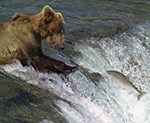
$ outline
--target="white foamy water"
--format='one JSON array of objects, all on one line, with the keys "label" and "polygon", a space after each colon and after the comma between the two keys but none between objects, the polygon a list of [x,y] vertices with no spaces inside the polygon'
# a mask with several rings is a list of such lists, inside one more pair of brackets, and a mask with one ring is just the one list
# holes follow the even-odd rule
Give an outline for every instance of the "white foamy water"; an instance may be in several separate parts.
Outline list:
[{"label": "white foamy water", "polygon": [[[150,26],[149,22],[144,24],[138,25],[128,32],[122,34],[112,38],[107,38],[99,40],[100,39],[92,38],[84,43],[76,47],[76,50],[81,52],[83,56],[76,59],[77,63],[89,69],[100,73],[105,76],[105,80],[98,85],[103,86],[103,87],[107,94],[103,95],[109,97],[109,102],[103,102],[107,105],[106,108],[108,112],[112,112],[112,116],[117,122],[132,123],[150,123],[150,94],[149,96],[150,90],[150,35]],[[126,91],[121,89],[115,82],[110,79],[106,72],[108,70],[114,70],[119,71],[128,76],[132,83],[140,90],[148,93],[138,102],[135,95],[129,95]],[[106,97],[102,97],[105,100]]]},{"label": "white foamy water", "polygon": [[[124,33],[115,37],[111,38],[100,39],[92,38],[86,41],[82,44],[78,44],[75,46],[75,50],[81,53],[81,56],[75,57],[74,60],[80,65],[85,68],[87,68],[93,72],[97,72],[101,74],[103,78],[95,85],[93,81],[86,77],[84,72],[80,71],[70,74],[67,78],[62,75],[54,74],[56,73],[49,74],[36,72],[32,67],[23,67],[18,60],[10,65],[1,66],[1,68],[10,74],[21,78],[26,81],[26,82],[47,90],[56,94],[69,102],[59,101],[55,102],[57,106],[61,109],[62,113],[70,123],[149,123],[150,121],[150,69],[150,23],[146,23],[135,26],[130,32]],[[110,77],[107,73],[106,70],[114,70],[122,72],[124,75],[128,75],[129,78],[138,89],[148,93],[140,99],[140,101],[137,100],[137,95],[131,94],[129,95],[126,91],[121,89]],[[44,121],[39,121],[43,123],[48,122],[54,122],[45,120]]]}]

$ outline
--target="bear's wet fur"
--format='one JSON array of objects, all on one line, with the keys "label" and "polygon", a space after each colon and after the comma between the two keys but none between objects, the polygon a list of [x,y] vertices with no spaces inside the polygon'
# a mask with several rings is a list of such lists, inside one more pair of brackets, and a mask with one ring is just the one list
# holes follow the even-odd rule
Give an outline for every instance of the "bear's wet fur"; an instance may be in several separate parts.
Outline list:
[{"label": "bear's wet fur", "polygon": [[4,64],[11,63],[14,59],[18,59],[22,62],[21,63],[25,65],[27,61],[31,61],[30,62],[35,69],[41,72],[53,72],[62,73],[66,74],[74,71],[77,70],[77,66],[73,67],[69,66],[62,62],[48,57],[44,55],[43,55],[41,47],[41,41],[44,39],[51,45],[56,48],[63,48],[64,46],[64,21],[63,17],[60,12],[55,12],[52,8],[47,5],[42,9],[42,11],[35,15],[30,15],[30,16],[17,13],[13,16],[11,21],[0,25],[0,64]]}]

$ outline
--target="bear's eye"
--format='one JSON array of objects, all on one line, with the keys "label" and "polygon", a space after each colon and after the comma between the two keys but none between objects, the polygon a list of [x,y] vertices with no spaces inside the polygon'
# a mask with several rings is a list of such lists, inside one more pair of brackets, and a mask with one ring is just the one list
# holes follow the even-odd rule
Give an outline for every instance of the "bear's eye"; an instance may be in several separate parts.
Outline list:
[{"label": "bear's eye", "polygon": [[57,33],[61,33],[61,29],[60,28],[55,32]]},{"label": "bear's eye", "polygon": [[56,31],[56,33],[63,33],[64,32],[62,28],[58,28]]}]

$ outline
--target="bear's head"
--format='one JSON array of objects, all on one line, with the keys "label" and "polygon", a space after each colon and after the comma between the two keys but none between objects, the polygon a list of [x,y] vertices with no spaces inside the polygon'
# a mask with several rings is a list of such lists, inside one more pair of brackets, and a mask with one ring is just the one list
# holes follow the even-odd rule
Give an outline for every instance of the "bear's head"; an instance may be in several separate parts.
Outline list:
[{"label": "bear's head", "polygon": [[48,6],[45,6],[41,12],[37,15],[38,18],[37,19],[39,20],[38,24],[38,28],[42,38],[46,39],[50,45],[54,46],[56,48],[64,48],[64,31],[65,33],[64,26],[64,20],[62,14],[58,12],[54,12],[54,10]]},{"label": "bear's head", "polygon": [[41,12],[35,15],[27,16],[28,15],[15,14],[12,19],[14,21],[21,21],[25,23],[30,23],[31,25],[31,29],[32,27],[34,31],[38,32],[41,36],[42,39],[46,39],[50,45],[56,48],[64,48],[64,36],[65,30],[64,23],[65,25],[64,20],[62,14],[58,12],[55,12],[52,8],[47,5],[41,10]]}]

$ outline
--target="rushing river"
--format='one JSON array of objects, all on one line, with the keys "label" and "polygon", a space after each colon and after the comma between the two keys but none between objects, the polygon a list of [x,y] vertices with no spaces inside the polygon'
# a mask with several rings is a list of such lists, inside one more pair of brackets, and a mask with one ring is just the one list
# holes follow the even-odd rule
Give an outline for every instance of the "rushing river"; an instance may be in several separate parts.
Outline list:
[{"label": "rushing river", "polygon": [[[46,97],[46,103],[42,104],[45,110],[38,113],[39,110],[32,110],[32,106],[39,108],[39,106],[32,105],[28,106],[21,100],[17,99],[17,105],[21,107],[20,104],[23,105],[23,109],[30,113],[30,116],[26,114],[14,115],[10,110],[16,110],[16,106],[9,110],[10,107],[3,107],[3,110],[7,109],[9,112],[8,119],[3,120],[2,110],[0,116],[0,122],[5,123],[12,121],[15,123],[91,123],[150,123],[150,45],[150,2],[147,0],[113,0],[115,1],[107,0],[78,0],[74,1],[64,0],[65,1],[57,0],[47,0],[43,1],[37,0],[35,3],[33,0],[29,1],[25,0],[3,1],[0,2],[0,21],[3,22],[10,20],[10,18],[15,12],[19,12],[27,14],[33,14],[39,11],[46,4],[48,4],[58,11],[62,12],[66,22],[66,49],[62,52],[57,51],[49,48],[46,43],[43,43],[43,52],[48,55],[57,59],[59,59],[69,64],[77,64],[81,66],[79,70],[66,76],[54,73],[48,74],[40,73],[36,71],[31,67],[23,67],[19,61],[15,61],[14,63],[1,66],[1,71],[10,78],[7,79],[14,80],[21,84],[21,80],[28,85],[33,85],[41,90],[46,90],[46,93],[51,93],[52,97],[50,99]],[[113,70],[118,71],[127,76],[136,88],[143,92],[147,93],[138,102],[136,94],[130,94],[125,90],[121,89],[116,82],[111,79],[107,72],[109,70]],[[58,114],[62,116],[62,121],[54,117],[52,115],[58,116]],[[37,96],[44,94],[41,92],[33,94]],[[56,111],[47,111],[50,107]],[[4,101],[0,98],[0,105]],[[4,77],[0,81],[4,81]],[[53,103],[48,103],[52,101],[53,99]],[[48,112],[46,115],[44,111]]]}]

